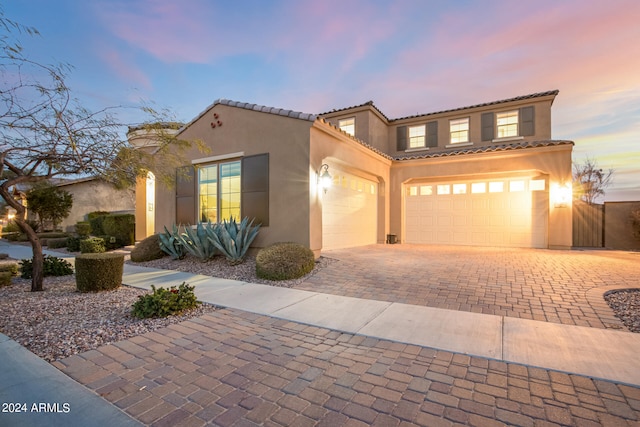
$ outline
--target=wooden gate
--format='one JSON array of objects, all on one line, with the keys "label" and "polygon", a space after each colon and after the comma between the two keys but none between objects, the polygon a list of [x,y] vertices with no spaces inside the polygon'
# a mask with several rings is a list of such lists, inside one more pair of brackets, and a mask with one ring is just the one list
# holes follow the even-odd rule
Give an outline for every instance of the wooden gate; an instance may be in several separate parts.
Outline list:
[{"label": "wooden gate", "polygon": [[603,247],[604,223],[604,205],[596,204],[591,205],[579,200],[574,200],[573,205],[573,247]]}]

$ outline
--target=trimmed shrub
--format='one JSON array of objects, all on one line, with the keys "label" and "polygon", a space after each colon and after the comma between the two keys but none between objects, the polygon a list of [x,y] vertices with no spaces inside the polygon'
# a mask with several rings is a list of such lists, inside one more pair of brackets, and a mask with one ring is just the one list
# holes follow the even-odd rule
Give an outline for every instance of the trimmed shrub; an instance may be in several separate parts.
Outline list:
[{"label": "trimmed shrub", "polygon": [[[47,255],[44,255],[43,270],[44,277],[53,276],[64,276],[73,274],[73,266],[65,260],[60,258]],[[26,279],[32,279],[33,268],[32,259],[24,259],[20,261],[21,278]]]},{"label": "trimmed shrub", "polygon": [[0,260],[3,260],[8,258],[8,254],[4,253],[0,253]]},{"label": "trimmed shrub", "polygon": [[103,227],[104,219],[109,215],[108,212],[95,212],[88,214],[90,229],[92,235],[102,235],[107,234]]},{"label": "trimmed shrub", "polygon": [[277,243],[260,250],[256,257],[256,273],[259,278],[270,280],[287,280],[301,277],[312,271],[315,265],[315,258],[313,252],[309,249],[297,243]]},{"label": "trimmed shrub", "polygon": [[24,234],[22,232],[17,224],[13,221],[7,223],[7,225],[3,227],[2,231],[3,237],[10,241],[18,241],[20,236]]},{"label": "trimmed shrub", "polygon": [[47,244],[47,246],[51,249],[62,248],[66,248],[67,246],[67,242],[68,238],[64,237],[65,238],[52,238],[48,239]]},{"label": "trimmed shrub", "polygon": [[0,271],[0,288],[11,285],[11,282],[13,275],[11,272],[4,271]]},{"label": "trimmed shrub", "polygon": [[76,285],[79,292],[96,292],[104,290],[110,290],[118,288],[121,284],[122,280],[124,261],[124,254],[116,253],[89,253],[77,255],[75,263],[76,267]]},{"label": "trimmed shrub", "polygon": [[159,235],[155,234],[140,241],[132,250],[130,256],[131,262],[144,262],[162,258],[166,255],[160,247]]},{"label": "trimmed shrub", "polygon": [[77,222],[75,226],[75,231],[78,236],[83,237],[87,237],[90,235],[91,231],[91,227],[89,222],[87,221],[80,221],[82,222]]},{"label": "trimmed shrub", "polygon": [[38,238],[42,240],[42,239],[61,238],[65,237],[64,238],[68,237],[68,233],[62,232],[40,232],[42,233],[37,233]]},{"label": "trimmed shrub", "polygon": [[123,247],[123,243],[122,245],[119,240],[116,236],[107,235],[103,235],[101,236],[97,236],[102,239],[103,239],[106,251],[109,251]]},{"label": "trimmed shrub", "polygon": [[91,237],[86,239],[80,240],[79,246],[81,254],[90,253],[102,253],[106,251],[105,243],[103,238],[97,237]]},{"label": "trimmed shrub", "polygon": [[134,245],[135,241],[134,237],[135,231],[135,216],[131,214],[113,214],[105,217],[102,224],[105,235],[115,236],[119,244],[122,246]]},{"label": "trimmed shrub", "polygon": [[13,276],[17,276],[18,275],[19,267],[18,263],[13,261],[10,261],[6,262],[0,263],[0,272],[8,272],[12,274]]},{"label": "trimmed shrub", "polygon": [[180,313],[186,310],[196,308],[200,303],[197,299],[194,292],[195,287],[186,284],[184,281],[178,288],[171,286],[170,289],[158,288],[151,284],[153,293],[137,297],[138,301],[135,302],[132,307],[132,315],[138,318],[143,318],[164,317]]},{"label": "trimmed shrub", "polygon": [[68,237],[67,240],[67,250],[71,252],[79,252],[80,250],[80,244],[81,238],[79,237]]}]

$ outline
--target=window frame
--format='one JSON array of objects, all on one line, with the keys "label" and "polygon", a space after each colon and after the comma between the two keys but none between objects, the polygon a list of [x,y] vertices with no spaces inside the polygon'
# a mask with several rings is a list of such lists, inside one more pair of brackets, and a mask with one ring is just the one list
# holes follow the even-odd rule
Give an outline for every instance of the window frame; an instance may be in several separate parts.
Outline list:
[{"label": "window frame", "polygon": [[[344,132],[350,135],[355,137],[356,116],[351,117],[342,119],[338,119],[338,128]],[[343,122],[349,122],[347,121],[352,121],[352,123],[350,124],[343,124]],[[349,129],[353,130],[351,131],[347,130]]]},{"label": "window frame", "polygon": [[[465,144],[470,142],[469,136],[470,126],[470,117],[462,117],[464,118],[450,119],[449,122],[449,140],[451,145]],[[466,129],[453,129],[454,126],[463,124],[464,122],[466,125]],[[464,133],[466,137],[464,140],[461,140],[459,134]],[[455,138],[459,140],[454,141],[454,134],[459,135]]]},{"label": "window frame", "polygon": [[[407,149],[409,150],[425,148],[427,143],[426,124],[421,125],[407,126]],[[412,130],[417,130],[419,129],[423,130],[421,134],[411,136]],[[416,145],[413,143],[417,141]],[[422,139],[420,142],[420,137]]]},{"label": "window frame", "polygon": [[[513,110],[505,111],[495,113],[496,139],[514,138],[520,136],[520,113],[518,109]],[[501,119],[501,115],[506,117],[507,122],[502,124],[500,123]],[[501,130],[505,130],[505,134],[501,134]],[[515,133],[510,129],[515,128]],[[515,116],[515,122],[512,120]]]},{"label": "window frame", "polygon": [[[240,219],[242,214],[242,158],[237,158],[233,159],[227,159],[209,163],[197,165],[197,223],[210,221],[220,223],[225,220],[229,220],[232,215],[235,219]],[[215,221],[208,215],[203,212],[203,182],[201,178],[202,174],[206,169],[216,167],[215,188],[216,205],[215,210],[216,216]],[[238,167],[238,173],[227,176],[223,176],[225,167]],[[225,191],[227,184],[233,190],[236,185],[238,191]],[[225,181],[225,178],[238,182]],[[229,204],[229,206],[224,206],[224,204]],[[224,215],[227,210],[228,215]],[[205,181],[204,185],[208,185]],[[237,203],[237,207],[233,206]],[[209,210],[214,210],[210,207]]]}]

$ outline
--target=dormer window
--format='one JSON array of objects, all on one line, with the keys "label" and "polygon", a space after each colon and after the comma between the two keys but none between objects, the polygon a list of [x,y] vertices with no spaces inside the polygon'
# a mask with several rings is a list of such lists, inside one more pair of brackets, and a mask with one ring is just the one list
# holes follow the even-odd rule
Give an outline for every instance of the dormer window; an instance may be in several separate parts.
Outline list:
[{"label": "dormer window", "polygon": [[351,117],[351,118],[344,119],[340,119],[338,122],[338,127],[343,131],[352,136],[355,136],[355,117]]}]

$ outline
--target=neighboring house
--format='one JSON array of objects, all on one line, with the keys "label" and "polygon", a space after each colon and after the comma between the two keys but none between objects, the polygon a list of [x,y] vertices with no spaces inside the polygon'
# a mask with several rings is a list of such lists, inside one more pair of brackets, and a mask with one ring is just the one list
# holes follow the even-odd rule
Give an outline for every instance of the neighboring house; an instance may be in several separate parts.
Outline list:
[{"label": "neighboring house", "polygon": [[127,189],[119,190],[105,181],[93,177],[70,180],[62,180],[54,182],[57,187],[70,193],[73,197],[73,204],[69,216],[61,222],[60,227],[66,231],[74,231],[76,223],[80,221],[86,221],[88,213],[96,211],[103,211],[115,213],[134,213],[135,209],[135,193],[134,189]]},{"label": "neighboring house", "polygon": [[[181,139],[201,139],[212,151],[205,157],[194,149],[188,153],[188,164],[182,169],[175,190],[153,185],[153,179],[139,181],[136,189],[139,208],[136,214],[139,239],[174,224],[194,224],[199,221],[220,221],[231,216],[255,218],[263,226],[255,245],[261,247],[275,242],[294,241],[309,247],[318,255],[320,251],[394,241],[410,243],[549,248],[570,248],[572,243],[571,196],[571,154],[574,142],[551,140],[551,105],[559,91],[550,91],[456,109],[395,119],[388,118],[371,102],[318,115],[219,99],[177,133]],[[332,185],[325,190],[320,184],[326,171],[331,177]]]}]

